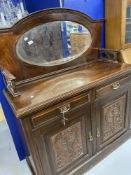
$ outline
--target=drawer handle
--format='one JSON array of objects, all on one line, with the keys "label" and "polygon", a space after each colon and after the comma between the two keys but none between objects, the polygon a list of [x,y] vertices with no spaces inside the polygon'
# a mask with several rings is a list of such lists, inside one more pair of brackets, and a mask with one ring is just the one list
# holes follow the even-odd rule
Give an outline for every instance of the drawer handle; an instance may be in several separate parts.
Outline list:
[{"label": "drawer handle", "polygon": [[60,109],[60,113],[65,114],[63,113],[67,113],[70,109],[70,107],[71,109],[70,104],[66,104],[68,105],[65,105],[59,108]]},{"label": "drawer handle", "polygon": [[113,90],[117,90],[120,86],[120,83],[118,82],[114,83],[112,85]]},{"label": "drawer handle", "polygon": [[67,113],[70,109],[70,107],[71,109],[70,104],[66,104],[68,105],[65,105],[59,108],[60,110],[61,115],[62,113],[62,122],[64,126],[66,125],[66,121],[67,121],[69,120],[65,117],[65,113]]}]

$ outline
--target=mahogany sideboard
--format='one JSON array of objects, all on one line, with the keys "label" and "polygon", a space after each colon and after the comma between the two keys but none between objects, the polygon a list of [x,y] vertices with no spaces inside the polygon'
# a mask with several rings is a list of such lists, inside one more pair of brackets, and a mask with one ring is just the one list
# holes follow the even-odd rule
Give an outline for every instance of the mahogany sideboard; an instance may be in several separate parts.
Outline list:
[{"label": "mahogany sideboard", "polygon": [[[131,136],[130,125],[131,87],[131,65],[117,62],[117,51],[113,50],[101,49],[101,32],[102,20],[95,21],[81,12],[69,9],[49,9],[32,14],[16,23],[11,29],[5,30],[1,30],[0,35],[2,43],[0,46],[0,63],[7,87],[4,93],[18,120],[20,121],[29,151],[30,155],[27,159],[34,175],[79,175],[84,173],[99,161],[127,140]],[[75,36],[72,45],[70,37],[73,33],[79,33],[79,40]],[[86,45],[84,34],[88,40]],[[70,48],[73,44],[74,48]]]}]

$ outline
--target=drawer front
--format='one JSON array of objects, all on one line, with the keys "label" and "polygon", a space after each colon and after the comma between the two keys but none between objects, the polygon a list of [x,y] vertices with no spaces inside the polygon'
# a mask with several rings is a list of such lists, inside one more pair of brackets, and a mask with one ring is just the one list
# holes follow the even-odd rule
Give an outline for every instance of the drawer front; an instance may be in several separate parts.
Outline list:
[{"label": "drawer front", "polygon": [[131,81],[131,78],[130,77],[127,77],[123,78],[119,80],[113,82],[107,85],[96,90],[96,98],[100,97],[105,96],[120,89],[120,88],[125,86],[126,88],[128,86],[130,81]]},{"label": "drawer front", "polygon": [[[90,93],[85,93],[81,95],[80,95],[68,100],[64,101],[64,102],[54,106],[50,108],[39,112],[33,116],[31,118],[31,122],[34,129],[37,128],[41,127],[42,126],[46,126],[53,122],[58,121],[62,123],[63,118],[65,114],[67,114],[72,111],[76,109],[82,105],[86,103],[89,103],[90,101]],[[67,119],[69,120],[72,118]],[[65,119],[66,121],[66,118]]]}]

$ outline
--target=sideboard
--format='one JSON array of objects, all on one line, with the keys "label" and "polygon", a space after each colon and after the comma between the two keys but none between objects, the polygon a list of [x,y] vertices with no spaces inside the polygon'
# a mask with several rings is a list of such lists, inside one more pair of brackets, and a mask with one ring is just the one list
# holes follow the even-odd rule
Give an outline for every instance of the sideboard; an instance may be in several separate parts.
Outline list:
[{"label": "sideboard", "polygon": [[[4,33],[1,32],[2,42],[4,47],[0,55],[1,58],[0,63],[3,73],[5,79],[6,87],[4,94],[13,110],[16,117],[21,123],[22,132],[25,137],[30,156],[27,157],[27,161],[34,175],[79,175],[84,173],[103,158],[114,150],[131,136],[130,125],[131,87],[131,65],[123,63],[118,63],[117,58],[118,52],[115,50],[101,49],[101,34],[102,20],[94,20],[82,13],[71,9],[49,9],[32,14],[16,23],[12,28]],[[80,37],[69,37],[75,34]],[[84,36],[88,36],[86,42]],[[63,51],[63,45],[67,52]],[[72,49],[72,46],[78,49]]]}]

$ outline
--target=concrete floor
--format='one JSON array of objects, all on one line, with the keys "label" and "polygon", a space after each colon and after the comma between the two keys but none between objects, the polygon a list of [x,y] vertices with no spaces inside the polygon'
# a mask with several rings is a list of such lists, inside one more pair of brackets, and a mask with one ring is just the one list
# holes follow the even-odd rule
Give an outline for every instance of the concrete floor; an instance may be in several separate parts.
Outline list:
[{"label": "concrete floor", "polygon": [[20,162],[17,155],[10,133],[8,128],[6,122],[0,122],[0,175],[31,175],[31,173],[27,165],[25,160]]},{"label": "concrete floor", "polygon": [[[18,158],[9,130],[6,123],[4,122],[0,122],[0,175],[31,175],[31,173],[26,163],[26,161],[22,161],[20,162]],[[131,175],[131,139],[130,139],[111,154],[93,168],[91,170],[84,174],[85,175]]]}]

